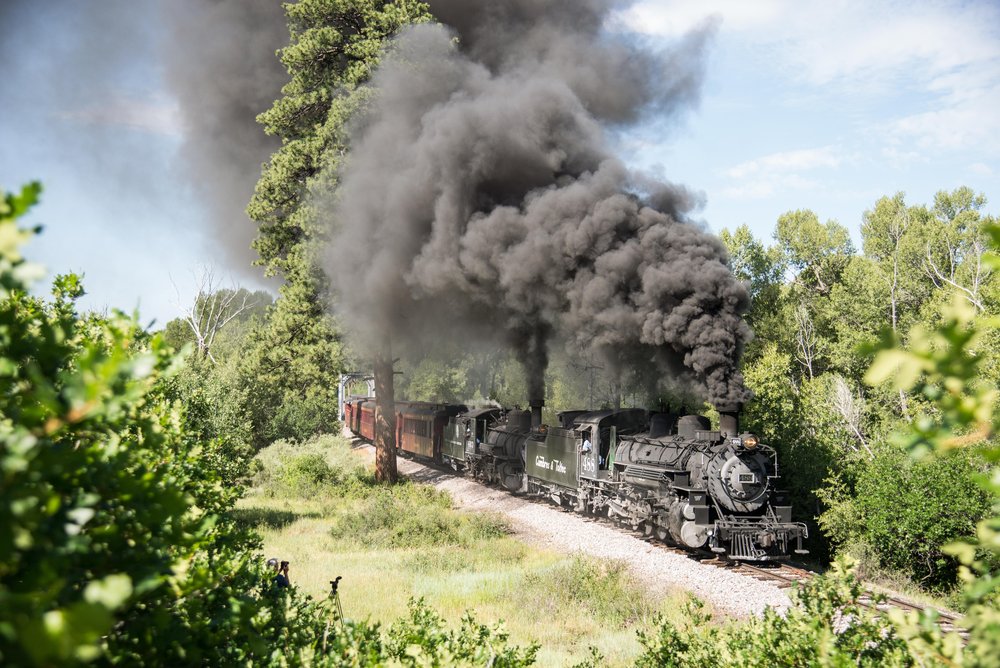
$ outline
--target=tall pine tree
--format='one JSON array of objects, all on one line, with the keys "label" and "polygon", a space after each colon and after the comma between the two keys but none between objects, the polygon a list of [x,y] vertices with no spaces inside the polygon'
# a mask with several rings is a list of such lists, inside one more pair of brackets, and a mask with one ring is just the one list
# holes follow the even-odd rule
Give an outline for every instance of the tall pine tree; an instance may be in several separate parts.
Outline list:
[{"label": "tall pine tree", "polygon": [[313,203],[336,190],[338,169],[350,149],[347,122],[363,108],[372,91],[364,87],[385,49],[390,37],[407,24],[426,22],[431,18],[426,4],[413,0],[303,0],[286,6],[291,40],[279,54],[291,77],[282,90],[283,96],[258,118],[268,133],[281,138],[282,146],[265,166],[247,212],[259,225],[259,234],[254,244],[267,273],[284,279],[279,298],[270,311],[267,325],[256,333],[244,362],[244,375],[250,387],[250,413],[258,446],[280,437],[303,438],[336,422],[336,374],[344,368],[345,354],[337,327],[330,316],[331,288],[317,260],[329,226]]}]

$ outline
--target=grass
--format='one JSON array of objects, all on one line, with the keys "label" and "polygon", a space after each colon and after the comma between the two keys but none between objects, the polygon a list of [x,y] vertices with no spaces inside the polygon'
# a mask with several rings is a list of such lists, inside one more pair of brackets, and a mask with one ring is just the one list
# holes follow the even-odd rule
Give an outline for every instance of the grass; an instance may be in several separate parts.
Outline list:
[{"label": "grass", "polygon": [[628,665],[640,653],[636,630],[648,627],[655,613],[679,609],[683,596],[654,602],[619,562],[605,563],[581,556],[567,556],[530,547],[512,536],[505,520],[498,515],[466,513],[454,510],[449,496],[428,486],[404,484],[389,488],[375,485],[367,458],[352,449],[344,438],[326,436],[305,444],[275,443],[256,457],[254,484],[235,512],[240,521],[254,526],[262,537],[265,555],[289,561],[292,582],[314,597],[327,596],[330,580],[341,574],[340,594],[346,618],[381,622],[384,628],[406,614],[409,599],[421,598],[453,624],[469,609],[479,622],[492,625],[502,620],[515,644],[539,643],[538,666],[572,665],[590,657],[589,647],[596,646],[604,657],[603,665]]}]

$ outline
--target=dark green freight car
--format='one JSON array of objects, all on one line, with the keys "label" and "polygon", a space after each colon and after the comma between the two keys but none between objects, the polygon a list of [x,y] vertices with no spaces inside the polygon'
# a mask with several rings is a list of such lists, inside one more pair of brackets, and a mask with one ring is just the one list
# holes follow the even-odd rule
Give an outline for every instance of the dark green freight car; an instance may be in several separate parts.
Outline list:
[{"label": "dark green freight car", "polygon": [[590,412],[580,411],[568,411],[559,414],[560,427],[537,429],[527,440],[525,464],[529,492],[548,495],[558,502],[565,502],[582,509],[587,503],[586,489],[590,481],[611,480],[613,473],[612,464],[619,434],[635,433],[643,428],[648,420],[647,411],[640,409],[625,409]]}]

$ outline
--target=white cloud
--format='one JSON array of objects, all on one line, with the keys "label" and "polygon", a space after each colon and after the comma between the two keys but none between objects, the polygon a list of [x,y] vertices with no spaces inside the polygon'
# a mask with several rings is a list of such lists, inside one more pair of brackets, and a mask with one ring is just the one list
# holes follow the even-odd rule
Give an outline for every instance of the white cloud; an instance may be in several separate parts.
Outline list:
[{"label": "white cloud", "polygon": [[811,148],[770,154],[756,159],[738,164],[726,170],[726,174],[733,178],[740,179],[755,175],[773,173],[784,173],[796,171],[803,171],[823,167],[837,167],[842,161],[842,157],[831,147]]},{"label": "white cloud", "polygon": [[990,2],[970,3],[953,0],[938,2],[869,2],[865,0],[818,1],[790,0],[706,0],[697,4],[686,0],[644,0],[621,12],[616,19],[619,24],[640,33],[673,37],[684,33],[711,16],[722,17],[721,30],[756,45],[773,47],[779,57],[797,66],[800,76],[820,85],[842,76],[866,75],[921,63],[935,71],[944,72],[951,68],[1000,58],[1000,43],[996,40],[1000,27],[1000,9]]},{"label": "white cloud", "polygon": [[992,177],[994,173],[993,169],[988,165],[981,162],[970,164],[969,171],[980,176],[988,177]]},{"label": "white cloud", "polygon": [[739,199],[760,199],[791,190],[809,190],[819,186],[819,181],[809,177],[804,173],[815,170],[836,168],[846,160],[843,154],[833,146],[822,147],[774,153],[741,163],[727,169],[724,174],[734,182],[722,190],[723,195]]},{"label": "white cloud", "polygon": [[862,93],[889,98],[908,94],[910,109],[919,104],[919,111],[906,114],[906,106],[887,127],[891,139],[916,142],[919,146],[951,149],[988,147],[1000,151],[1000,3],[990,0],[971,2],[960,0],[870,2],[866,0],[763,0],[752,2],[736,0],[644,0],[621,12],[616,19],[617,24],[641,33],[671,37],[682,34],[710,16],[721,16],[720,39],[737,45],[743,55],[756,54],[764,61],[759,66],[785,72],[794,82],[817,88],[836,86],[844,96]]},{"label": "white cloud", "polygon": [[727,186],[721,190],[722,195],[735,199],[764,199],[779,194],[794,190],[811,190],[821,186],[819,181],[796,174],[769,173],[733,185]]},{"label": "white cloud", "polygon": [[122,126],[168,136],[180,136],[183,131],[183,125],[178,104],[157,100],[143,100],[120,97],[110,98],[105,104],[63,112],[58,115],[62,118],[86,124],[116,126]]},{"label": "white cloud", "polygon": [[928,157],[918,151],[907,150],[898,148],[895,146],[887,146],[881,150],[882,157],[893,167],[897,169],[904,168],[918,164],[925,164],[930,161]]}]

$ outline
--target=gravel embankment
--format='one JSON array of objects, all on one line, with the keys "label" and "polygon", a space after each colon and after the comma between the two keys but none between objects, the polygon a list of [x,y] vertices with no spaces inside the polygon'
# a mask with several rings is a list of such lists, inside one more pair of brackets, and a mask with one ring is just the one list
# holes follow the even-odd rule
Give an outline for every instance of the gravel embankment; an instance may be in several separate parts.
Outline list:
[{"label": "gravel embankment", "polygon": [[[570,554],[581,553],[600,559],[612,559],[626,563],[637,579],[645,584],[654,596],[661,597],[679,589],[691,592],[714,607],[717,611],[740,617],[762,613],[766,606],[785,611],[790,601],[782,590],[773,585],[674,553],[644,541],[606,523],[565,511],[542,501],[513,496],[498,489],[485,487],[469,479],[434,469],[399,457],[397,464],[400,473],[414,481],[432,485],[450,493],[459,508],[501,513],[509,519],[517,537],[532,545]],[[359,448],[366,448],[374,458],[374,448],[358,441]]]}]

